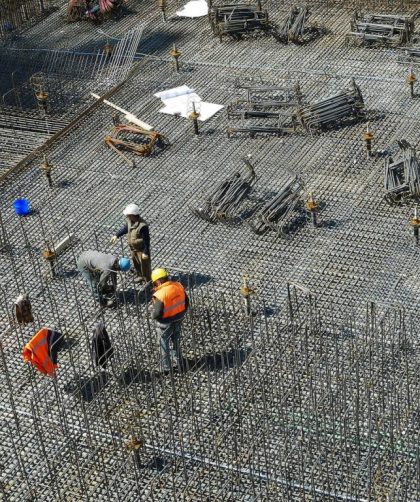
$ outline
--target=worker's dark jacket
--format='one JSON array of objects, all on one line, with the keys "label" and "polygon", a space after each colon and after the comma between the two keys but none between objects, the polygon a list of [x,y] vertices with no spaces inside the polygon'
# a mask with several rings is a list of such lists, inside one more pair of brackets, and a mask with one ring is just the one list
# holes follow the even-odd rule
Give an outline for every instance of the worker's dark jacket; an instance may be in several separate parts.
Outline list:
[{"label": "worker's dark jacket", "polygon": [[29,298],[27,294],[24,294],[19,296],[16,300],[15,307],[16,319],[18,323],[23,324],[30,323],[34,321],[31,304]]},{"label": "worker's dark jacket", "polygon": [[111,254],[102,253],[94,250],[87,250],[80,255],[77,261],[77,266],[79,270],[84,270],[94,274],[100,274],[98,286],[100,290],[104,288],[110,278],[114,286],[116,285],[116,273],[118,261],[117,257]]},{"label": "worker's dark jacket", "polygon": [[64,347],[65,343],[64,335],[60,332],[48,328],[48,335],[47,340],[51,359],[54,364],[57,364],[58,360],[58,352]]},{"label": "worker's dark jacket", "polygon": [[[167,281],[158,287],[153,296],[153,309],[151,314],[152,318],[157,321],[160,325],[167,325],[182,320],[189,306],[189,299],[184,289],[180,283],[175,283],[171,281]],[[179,293],[178,288],[183,292],[183,298],[178,297]],[[175,315],[171,315],[171,309],[174,308]]]},{"label": "worker's dark jacket", "polygon": [[150,256],[150,242],[149,229],[147,223],[141,218],[132,224],[129,220],[125,226],[120,229],[116,235],[119,238],[126,234],[129,247],[133,251],[141,252],[149,256]]},{"label": "worker's dark jacket", "polygon": [[99,365],[103,368],[105,368],[108,360],[113,356],[113,348],[108,334],[105,326],[103,322],[99,321],[96,326],[93,332],[92,342],[91,349],[91,355],[95,366]]}]

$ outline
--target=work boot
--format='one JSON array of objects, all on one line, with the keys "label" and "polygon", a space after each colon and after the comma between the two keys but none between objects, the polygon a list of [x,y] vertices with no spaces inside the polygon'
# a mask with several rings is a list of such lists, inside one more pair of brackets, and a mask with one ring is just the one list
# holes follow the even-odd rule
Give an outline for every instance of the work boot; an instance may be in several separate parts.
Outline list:
[{"label": "work boot", "polygon": [[115,299],[111,298],[107,300],[105,306],[109,308],[112,307],[114,307],[116,302],[115,303]]}]

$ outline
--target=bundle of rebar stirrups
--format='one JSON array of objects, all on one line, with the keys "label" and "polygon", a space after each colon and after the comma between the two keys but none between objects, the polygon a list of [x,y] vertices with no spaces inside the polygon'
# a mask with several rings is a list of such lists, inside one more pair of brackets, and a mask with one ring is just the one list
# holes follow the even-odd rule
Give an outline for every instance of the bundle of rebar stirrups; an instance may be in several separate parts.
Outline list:
[{"label": "bundle of rebar stirrups", "polygon": [[346,42],[355,41],[360,45],[379,45],[395,47],[403,43],[409,42],[414,32],[414,25],[415,15],[410,16],[389,14],[361,14],[356,11],[351,22],[351,30],[346,36]]},{"label": "bundle of rebar stirrups", "polygon": [[296,43],[304,41],[304,36],[309,35],[309,37],[305,37],[307,41],[325,32],[325,30],[316,25],[308,26],[308,20],[311,13],[308,7],[300,7],[292,6],[287,17],[281,26],[278,26],[270,20],[267,10],[261,8],[261,1],[257,0],[256,5],[244,3],[220,6],[216,6],[211,9],[209,13],[209,20],[214,34],[222,41],[224,35],[230,36],[234,38],[239,38],[243,35],[257,32],[272,35],[278,42],[285,43],[291,42]]},{"label": "bundle of rebar stirrups", "polygon": [[302,125],[306,131],[312,133],[314,129],[321,129],[332,124],[346,120],[357,119],[363,115],[364,107],[364,100],[360,89],[352,78],[351,87],[329,97],[324,98],[298,110],[297,115]]},{"label": "bundle of rebar stirrups", "polygon": [[[168,143],[164,136],[155,131],[149,131],[147,130],[132,124],[117,123],[111,131],[109,135],[105,136],[104,141],[106,145],[112,149],[130,165],[134,167],[135,163],[120,151],[125,150],[140,156],[146,156],[151,155],[156,146],[162,148]],[[134,141],[134,139],[138,139],[140,141]]]},{"label": "bundle of rebar stirrups", "polygon": [[207,221],[214,223],[221,221],[225,223],[233,223],[237,218],[237,212],[242,202],[250,192],[256,179],[256,175],[253,167],[249,160],[244,158],[243,161],[246,167],[246,174],[244,175],[238,171],[222,182],[215,190],[212,194],[206,195],[205,194],[203,204],[196,208],[190,207],[191,211],[197,216]]},{"label": "bundle of rebar stirrups", "polygon": [[239,37],[246,33],[249,33],[258,30],[266,30],[270,28],[270,25],[267,11],[261,8],[261,4],[259,1],[257,5],[243,4],[228,5],[212,8],[209,13],[209,20],[214,34],[222,41],[223,36],[228,35],[235,37]]},{"label": "bundle of rebar stirrups", "polygon": [[415,148],[411,146],[411,144],[405,140],[398,141],[398,144],[402,155],[402,159],[394,160],[390,158],[385,159],[384,174],[384,185],[386,192],[385,199],[390,203],[401,202],[406,199],[418,199],[420,196],[420,164],[418,160]]},{"label": "bundle of rebar stirrups", "polygon": [[286,234],[286,228],[296,214],[297,207],[302,203],[303,185],[301,178],[294,176],[286,181],[276,195],[271,198],[260,207],[254,214],[252,219],[247,222],[253,232],[259,235],[265,234],[269,230],[275,231],[277,235]]},{"label": "bundle of rebar stirrups", "polygon": [[[230,224],[247,223],[251,230],[258,235],[262,235],[271,230],[275,232],[277,236],[289,234],[301,224],[308,220],[308,213],[319,209],[312,199],[313,206],[304,208],[304,183],[300,176],[288,171],[287,177],[277,193],[268,197],[250,197],[257,177],[249,159],[243,158],[247,172],[243,175],[238,171],[219,184],[213,192],[203,197],[202,202],[195,206],[189,206],[192,213],[200,218],[212,223],[220,222]],[[250,204],[245,204],[247,198]]]}]

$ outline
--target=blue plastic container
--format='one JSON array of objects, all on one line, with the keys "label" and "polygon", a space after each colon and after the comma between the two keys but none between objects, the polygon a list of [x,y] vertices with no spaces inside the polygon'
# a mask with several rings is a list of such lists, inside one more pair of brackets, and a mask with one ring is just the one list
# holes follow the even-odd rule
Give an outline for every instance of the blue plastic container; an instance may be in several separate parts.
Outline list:
[{"label": "blue plastic container", "polygon": [[29,200],[27,199],[17,199],[13,202],[13,206],[15,211],[17,215],[21,216],[25,216],[29,214],[30,212],[30,207]]}]

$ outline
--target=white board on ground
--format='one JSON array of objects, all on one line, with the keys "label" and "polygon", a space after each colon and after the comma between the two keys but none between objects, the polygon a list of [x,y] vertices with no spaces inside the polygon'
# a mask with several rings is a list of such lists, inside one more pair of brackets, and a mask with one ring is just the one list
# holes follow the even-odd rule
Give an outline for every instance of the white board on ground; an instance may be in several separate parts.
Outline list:
[{"label": "white board on ground", "polygon": [[[201,101],[197,110],[199,114],[198,120],[203,122],[209,119],[225,106],[217,104]],[[160,113],[164,113],[172,115],[181,116],[187,119],[192,110],[187,107],[181,110],[176,110],[167,106],[159,110]]]},{"label": "white board on ground", "polygon": [[159,112],[176,116],[180,116],[186,118],[190,115],[193,110],[193,103],[197,103],[196,110],[199,114],[199,121],[206,121],[221,109],[223,108],[223,105],[216,104],[202,101],[199,95],[195,93],[194,89],[190,88],[185,85],[183,85],[178,87],[158,92],[154,94],[155,97],[160,98],[163,104],[165,105]]},{"label": "white board on ground", "polygon": [[182,17],[186,17],[193,18],[205,16],[208,14],[208,5],[206,0],[192,0],[183,6],[180,10],[176,11],[177,16]]}]

